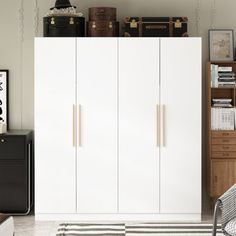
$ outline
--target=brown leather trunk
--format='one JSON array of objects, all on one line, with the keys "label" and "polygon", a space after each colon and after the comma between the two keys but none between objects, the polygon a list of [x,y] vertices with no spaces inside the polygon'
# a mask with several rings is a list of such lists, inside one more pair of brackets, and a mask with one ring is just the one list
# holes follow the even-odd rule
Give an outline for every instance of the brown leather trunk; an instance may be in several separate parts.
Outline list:
[{"label": "brown leather trunk", "polygon": [[187,29],[188,23],[188,18],[186,17],[126,17],[124,20],[124,36],[127,37],[188,37]]},{"label": "brown leather trunk", "polygon": [[90,37],[118,37],[119,35],[119,22],[113,21],[91,21],[87,22],[87,36]]},{"label": "brown leather trunk", "polygon": [[84,17],[80,17],[74,16],[75,17],[65,16],[51,16],[49,17],[45,17],[43,18],[44,26],[44,37],[84,37],[85,35],[85,19]]},{"label": "brown leather trunk", "polygon": [[116,21],[116,8],[106,7],[91,7],[93,8],[89,8],[89,21]]}]

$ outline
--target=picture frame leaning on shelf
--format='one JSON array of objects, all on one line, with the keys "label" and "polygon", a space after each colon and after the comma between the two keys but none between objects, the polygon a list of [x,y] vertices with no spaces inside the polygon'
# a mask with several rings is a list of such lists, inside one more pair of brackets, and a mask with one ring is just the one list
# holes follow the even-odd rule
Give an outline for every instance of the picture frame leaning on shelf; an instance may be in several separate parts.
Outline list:
[{"label": "picture frame leaning on shelf", "polygon": [[8,128],[9,128],[8,125],[8,83],[9,71],[4,69],[0,69],[0,133],[5,133]]},{"label": "picture frame leaning on shelf", "polygon": [[234,33],[232,29],[210,29],[209,32],[209,49],[210,61],[233,61],[234,59]]}]

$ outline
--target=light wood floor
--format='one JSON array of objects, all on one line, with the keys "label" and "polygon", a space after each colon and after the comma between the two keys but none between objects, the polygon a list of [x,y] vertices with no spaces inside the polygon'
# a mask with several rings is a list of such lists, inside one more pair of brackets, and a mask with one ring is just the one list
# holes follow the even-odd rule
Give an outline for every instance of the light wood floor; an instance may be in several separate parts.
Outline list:
[{"label": "light wood floor", "polygon": [[56,235],[57,227],[58,226],[60,222],[48,221],[35,221],[34,216],[18,216],[14,217],[15,232],[15,236],[54,236]]},{"label": "light wood floor", "polygon": [[[34,216],[16,216],[15,218],[14,216],[15,232],[15,236],[55,236],[56,234],[58,225],[63,222],[49,221],[35,221]],[[202,221],[204,223],[212,223],[212,215],[208,214],[204,215],[203,214]]]}]

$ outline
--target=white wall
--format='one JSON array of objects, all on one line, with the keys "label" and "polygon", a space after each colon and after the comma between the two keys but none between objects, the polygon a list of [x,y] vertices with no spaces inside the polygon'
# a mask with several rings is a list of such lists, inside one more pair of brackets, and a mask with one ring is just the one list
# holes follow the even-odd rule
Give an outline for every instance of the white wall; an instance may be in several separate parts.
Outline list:
[{"label": "white wall", "polygon": [[[42,18],[48,11],[50,7],[54,6],[55,0],[0,0],[0,69],[10,69],[10,104],[9,116],[10,120],[10,128],[34,128],[33,102],[34,98],[33,52],[33,44],[34,36],[42,36]],[[199,36],[203,37],[203,65],[204,66],[208,56],[207,37],[208,29],[213,27],[216,28],[233,28],[236,32],[236,13],[235,15],[236,4],[235,0],[146,0],[75,0],[71,0],[71,3],[76,5],[80,11],[87,15],[87,8],[93,6],[112,6],[117,7],[119,21],[125,16],[188,16],[189,20],[189,30],[190,36]],[[205,87],[203,86],[203,104],[205,110]],[[204,150],[205,139],[203,139],[203,146]],[[205,130],[205,123],[203,123],[203,130]],[[206,78],[203,77],[203,85]],[[205,72],[203,67],[203,74],[204,76]],[[191,74],[189,80],[191,81]]]},{"label": "white wall", "polygon": [[[6,68],[10,70],[10,128],[33,128],[33,40],[34,36],[42,36],[42,18],[48,11],[50,7],[54,5],[55,0],[10,0],[6,1],[0,0],[0,56],[0,68]],[[162,0],[79,0],[71,0],[71,3],[76,5],[80,11],[82,11],[87,17],[87,8],[93,6],[113,6],[117,7],[119,21],[125,16],[189,16],[189,32],[191,36],[203,36],[203,48],[204,62],[208,55],[207,42],[207,30],[213,26],[215,27],[230,28],[236,27],[236,14],[235,16],[236,2],[232,0]]]}]

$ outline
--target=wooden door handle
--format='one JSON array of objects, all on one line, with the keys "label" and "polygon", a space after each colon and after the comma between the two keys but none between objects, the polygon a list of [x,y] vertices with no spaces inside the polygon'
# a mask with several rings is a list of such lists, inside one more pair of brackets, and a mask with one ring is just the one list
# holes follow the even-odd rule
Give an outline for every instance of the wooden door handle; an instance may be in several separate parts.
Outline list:
[{"label": "wooden door handle", "polygon": [[73,105],[73,146],[76,147],[81,146],[81,106],[80,104],[78,105]]},{"label": "wooden door handle", "polygon": [[76,133],[76,105],[73,105],[73,147],[76,147],[76,138],[77,140]]},{"label": "wooden door handle", "polygon": [[166,129],[165,131],[166,127],[166,120],[165,122],[166,116],[166,106],[164,105],[162,105],[161,113],[162,117],[161,122],[162,120],[162,126],[161,126],[162,128],[161,135],[162,133],[161,138],[161,142],[163,147],[167,146],[166,145],[166,139],[165,141],[166,137],[166,133],[165,135]]},{"label": "wooden door handle", "polygon": [[156,117],[156,122],[157,128],[156,132],[157,138],[157,147],[160,147],[160,107],[158,104],[156,107],[156,114],[157,112]]},{"label": "wooden door handle", "polygon": [[77,114],[78,118],[77,131],[77,146],[79,146],[80,148],[81,144],[81,105],[79,105],[81,104],[77,105]]}]

